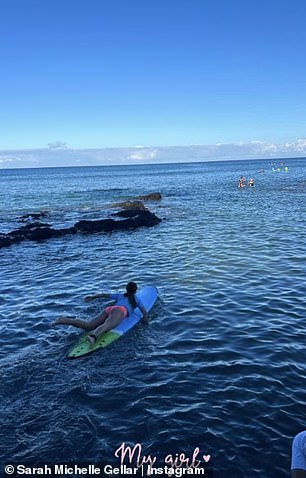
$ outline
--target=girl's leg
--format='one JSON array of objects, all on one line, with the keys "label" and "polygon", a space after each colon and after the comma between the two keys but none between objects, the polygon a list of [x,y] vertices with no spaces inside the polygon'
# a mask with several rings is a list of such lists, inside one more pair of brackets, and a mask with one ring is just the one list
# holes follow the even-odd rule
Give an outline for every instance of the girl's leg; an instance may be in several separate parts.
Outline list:
[{"label": "girl's leg", "polygon": [[52,324],[56,325],[61,324],[71,325],[76,327],[81,328],[87,331],[90,331],[97,328],[99,325],[103,324],[107,317],[107,314],[105,310],[100,314],[100,315],[93,319],[88,321],[89,320],[78,319],[70,317],[60,317]]},{"label": "girl's leg", "polygon": [[113,309],[102,325],[99,325],[93,332],[94,337],[91,335],[89,335],[89,340],[92,345],[95,341],[95,337],[97,338],[104,333],[112,329],[121,323],[125,316],[121,309]]}]

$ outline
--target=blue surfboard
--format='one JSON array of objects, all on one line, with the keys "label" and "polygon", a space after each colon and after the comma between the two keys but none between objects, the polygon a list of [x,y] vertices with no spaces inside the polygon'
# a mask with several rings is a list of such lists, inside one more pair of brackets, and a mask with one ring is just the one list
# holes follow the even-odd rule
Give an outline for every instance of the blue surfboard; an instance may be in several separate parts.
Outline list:
[{"label": "blue surfboard", "polygon": [[[86,338],[87,338],[88,334],[83,335],[76,345],[75,344],[68,354],[68,358],[75,358],[83,356],[101,348],[104,348],[119,338],[138,323],[142,319],[142,314],[139,308],[137,307],[130,316],[126,317],[118,326],[102,335],[98,337],[94,345],[90,345]],[[158,295],[157,287],[152,286],[145,286],[136,295],[140,300],[143,305],[148,312],[151,310],[157,299]]]}]

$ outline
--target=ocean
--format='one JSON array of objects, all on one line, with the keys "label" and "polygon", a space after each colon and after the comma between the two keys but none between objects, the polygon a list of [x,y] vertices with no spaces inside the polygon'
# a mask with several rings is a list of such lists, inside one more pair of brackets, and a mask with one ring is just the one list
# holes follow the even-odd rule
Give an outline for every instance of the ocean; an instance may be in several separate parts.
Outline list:
[{"label": "ocean", "polygon": [[[191,457],[198,448],[202,466],[214,469],[214,478],[242,478],[249,476],[276,478],[289,475],[292,437],[306,427],[305,372],[306,355],[305,338],[305,235],[306,159],[290,159],[272,166],[269,160],[93,167],[0,170],[0,232],[5,233],[21,226],[20,216],[45,211],[44,221],[55,227],[71,226],[78,220],[110,217],[111,204],[156,191],[162,193],[162,201],[145,203],[163,221],[155,227],[103,234],[64,236],[40,242],[25,241],[0,250],[0,282],[1,426],[0,455],[3,464],[47,464],[58,463],[104,465],[119,465],[115,453],[123,442],[132,447],[139,443],[143,454],[155,457],[157,465],[162,466],[167,455]],[[107,301],[84,302],[84,296],[97,292],[122,290],[131,279],[140,286],[153,284],[159,289],[159,300],[150,314],[149,325],[140,324],[108,348],[76,360],[67,360],[67,353],[78,339],[81,332],[73,327],[51,325],[58,316],[67,314],[89,319],[103,309]],[[241,175],[255,178],[255,187],[237,188]]]}]

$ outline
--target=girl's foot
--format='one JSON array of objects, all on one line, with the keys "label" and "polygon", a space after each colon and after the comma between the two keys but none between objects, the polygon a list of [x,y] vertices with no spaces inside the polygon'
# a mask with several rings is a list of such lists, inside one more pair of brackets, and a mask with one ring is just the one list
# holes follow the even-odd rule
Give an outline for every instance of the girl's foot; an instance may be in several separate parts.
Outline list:
[{"label": "girl's foot", "polygon": [[96,336],[92,334],[90,335],[88,335],[87,338],[86,338],[90,345],[92,346],[94,345],[96,340]]}]

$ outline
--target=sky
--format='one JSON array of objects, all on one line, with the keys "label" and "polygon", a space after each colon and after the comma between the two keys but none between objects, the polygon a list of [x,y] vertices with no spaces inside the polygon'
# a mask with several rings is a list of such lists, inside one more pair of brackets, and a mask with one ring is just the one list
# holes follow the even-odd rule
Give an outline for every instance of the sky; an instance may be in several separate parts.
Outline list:
[{"label": "sky", "polygon": [[306,156],[306,0],[86,0],[0,0],[0,167],[47,165],[99,164],[164,161],[167,153],[170,160],[204,160],[275,156]]}]

